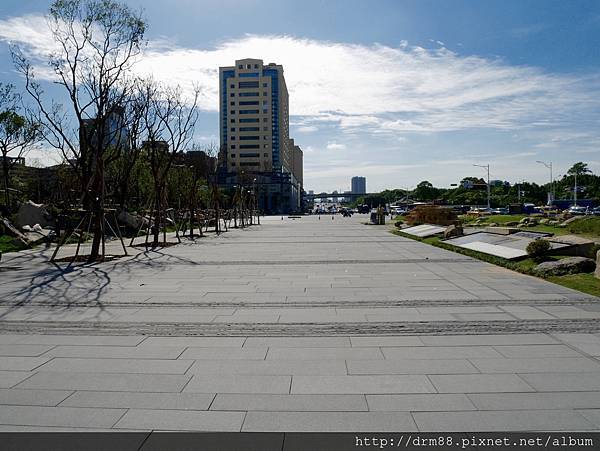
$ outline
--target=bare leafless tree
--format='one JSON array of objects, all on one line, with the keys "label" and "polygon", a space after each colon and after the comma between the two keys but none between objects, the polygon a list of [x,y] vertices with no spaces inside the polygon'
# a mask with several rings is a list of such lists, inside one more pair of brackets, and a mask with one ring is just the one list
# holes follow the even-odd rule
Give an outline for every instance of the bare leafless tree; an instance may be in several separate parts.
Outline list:
[{"label": "bare leafless tree", "polygon": [[146,81],[140,79],[135,82],[129,96],[123,105],[126,130],[127,131],[123,146],[115,169],[116,173],[115,178],[115,191],[114,195],[118,206],[120,210],[125,210],[129,199],[130,182],[134,168],[139,159],[140,155],[146,135],[145,119],[148,113],[150,106],[152,92],[146,89],[147,85]]},{"label": "bare leafless tree", "polygon": [[130,93],[133,82],[129,75],[143,42],[145,24],[140,14],[125,5],[112,0],[56,0],[50,7],[48,22],[57,50],[47,58],[55,77],[54,82],[66,91],[69,101],[68,106],[57,103],[54,99],[48,99],[35,76],[33,65],[19,49],[13,48],[13,56],[17,68],[25,77],[26,89],[33,100],[38,121],[45,140],[49,145],[59,150],[65,158],[73,167],[80,180],[83,207],[92,213],[93,239],[89,260],[93,261],[101,257],[100,247],[104,242],[104,168],[110,160],[116,158],[115,150],[121,142],[123,127],[117,122],[122,106]]},{"label": "bare leafless tree", "polygon": [[175,88],[161,86],[153,82],[149,82],[146,87],[147,97],[151,100],[145,117],[146,137],[145,146],[153,180],[153,216],[154,220],[153,237],[153,246],[159,246],[160,225],[166,223],[166,185],[168,174],[177,155],[189,146],[192,140],[194,128],[198,117],[198,110],[199,88],[195,87],[191,98],[186,98],[179,87]]}]

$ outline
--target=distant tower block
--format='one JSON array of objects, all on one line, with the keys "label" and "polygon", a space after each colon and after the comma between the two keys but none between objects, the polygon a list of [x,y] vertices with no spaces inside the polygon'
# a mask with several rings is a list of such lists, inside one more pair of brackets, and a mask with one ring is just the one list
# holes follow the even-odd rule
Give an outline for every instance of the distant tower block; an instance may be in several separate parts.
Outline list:
[{"label": "distant tower block", "polygon": [[351,192],[354,194],[364,194],[367,192],[366,189],[366,177],[356,176],[351,178]]}]

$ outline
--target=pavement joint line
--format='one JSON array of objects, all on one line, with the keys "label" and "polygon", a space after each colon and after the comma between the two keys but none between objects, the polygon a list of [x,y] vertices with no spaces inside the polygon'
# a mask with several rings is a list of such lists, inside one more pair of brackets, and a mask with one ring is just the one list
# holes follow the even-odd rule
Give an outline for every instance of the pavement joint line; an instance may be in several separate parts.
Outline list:
[{"label": "pavement joint line", "polygon": [[18,388],[17,386],[22,383],[28,380],[32,377],[36,375],[39,372],[31,372],[31,374],[27,377],[25,379],[21,380],[15,384],[7,388],[11,389]]},{"label": "pavement joint line", "polygon": [[[521,374],[528,374],[524,372],[520,373],[514,372],[516,373],[510,373],[508,374],[513,374],[524,383],[533,390],[531,393],[537,393],[538,391],[537,389],[530,384],[522,377],[521,378]],[[538,374],[540,374],[539,372]]]},{"label": "pavement joint line", "polygon": [[122,415],[111,425],[109,429],[110,429],[114,428],[121,419],[131,410],[130,408],[126,408]]},{"label": "pavement joint line", "polygon": [[556,339],[562,344],[589,359],[599,359],[599,357],[595,356],[584,351],[578,348],[574,345],[570,343],[555,336],[552,337]]},{"label": "pavement joint line", "polygon": [[210,402],[208,407],[206,409],[207,412],[212,410],[212,406],[218,395],[218,393],[215,393]]},{"label": "pavement joint line", "polygon": [[184,390],[194,377],[196,375],[192,374],[187,381],[182,387],[179,393],[183,393]]},{"label": "pavement joint line", "polygon": [[78,390],[74,390],[58,403],[54,406],[56,407],[61,406],[61,404],[65,402],[68,399],[74,395]]}]

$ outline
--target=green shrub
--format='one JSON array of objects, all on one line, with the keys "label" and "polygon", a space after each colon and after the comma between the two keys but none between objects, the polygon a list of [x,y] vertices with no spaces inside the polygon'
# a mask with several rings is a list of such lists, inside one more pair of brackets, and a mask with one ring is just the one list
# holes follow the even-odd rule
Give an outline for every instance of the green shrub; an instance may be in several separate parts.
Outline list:
[{"label": "green shrub", "polygon": [[404,223],[405,222],[401,220],[397,220],[395,223],[395,227],[400,228]]},{"label": "green shrub", "polygon": [[549,251],[551,247],[550,243],[546,240],[542,239],[536,239],[528,244],[526,250],[529,256],[534,257],[538,257],[544,254]]}]

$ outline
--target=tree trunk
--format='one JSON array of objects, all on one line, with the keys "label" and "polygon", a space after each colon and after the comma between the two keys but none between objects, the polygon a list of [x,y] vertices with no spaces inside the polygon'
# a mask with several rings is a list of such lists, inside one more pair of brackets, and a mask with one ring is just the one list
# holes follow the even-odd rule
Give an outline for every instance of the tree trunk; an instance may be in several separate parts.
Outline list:
[{"label": "tree trunk", "polygon": [[100,254],[100,248],[104,239],[104,197],[103,174],[103,161],[99,157],[96,169],[93,176],[94,178],[92,181],[88,199],[91,203],[92,225],[93,235],[92,246],[90,254],[88,258],[88,262],[93,262],[99,260]]},{"label": "tree trunk", "polygon": [[126,204],[128,196],[128,191],[129,185],[127,180],[123,180],[125,181],[121,181],[119,191],[119,199],[118,201],[119,209],[123,211],[126,210]]},{"label": "tree trunk", "polygon": [[10,206],[9,183],[9,172],[8,159],[7,155],[3,155],[2,162],[4,188],[5,200],[5,205],[8,211],[10,211]]},{"label": "tree trunk", "polygon": [[161,222],[162,218],[162,210],[161,206],[162,190],[158,184],[155,188],[155,210],[154,219],[153,242],[153,247],[157,247],[159,243],[160,227]]}]

